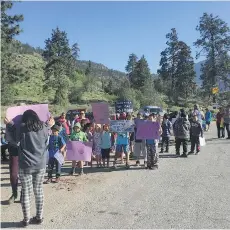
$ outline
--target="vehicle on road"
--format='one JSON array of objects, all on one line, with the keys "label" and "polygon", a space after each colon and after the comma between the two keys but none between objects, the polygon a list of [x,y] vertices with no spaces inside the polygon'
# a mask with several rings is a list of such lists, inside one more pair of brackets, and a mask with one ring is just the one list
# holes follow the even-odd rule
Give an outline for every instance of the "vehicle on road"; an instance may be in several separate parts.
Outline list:
[{"label": "vehicle on road", "polygon": [[143,114],[148,115],[152,113],[158,114],[162,116],[162,118],[165,112],[161,109],[163,108],[156,106],[145,106],[138,111],[143,115]]}]

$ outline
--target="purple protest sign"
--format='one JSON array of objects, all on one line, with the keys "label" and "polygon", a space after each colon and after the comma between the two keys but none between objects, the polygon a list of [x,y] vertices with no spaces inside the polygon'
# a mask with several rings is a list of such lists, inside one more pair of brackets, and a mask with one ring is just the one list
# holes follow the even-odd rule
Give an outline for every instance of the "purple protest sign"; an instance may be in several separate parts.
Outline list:
[{"label": "purple protest sign", "polygon": [[12,107],[8,108],[6,112],[6,116],[9,120],[13,120],[16,126],[17,125],[21,123],[21,119],[24,112],[28,110],[32,110],[36,112],[38,115],[41,121],[46,122],[50,117],[49,109],[48,108],[48,104],[39,104],[35,105],[31,105],[21,106]]},{"label": "purple protest sign", "polygon": [[73,161],[71,160],[82,161],[86,161],[90,162],[91,161],[92,151],[92,147],[93,143],[91,142],[84,142],[74,141],[71,141],[67,142],[67,156],[66,154],[67,160]]},{"label": "purple protest sign", "polygon": [[160,137],[160,126],[159,122],[155,122],[143,120],[138,120],[136,124],[137,129],[136,134],[136,139],[142,140],[151,139],[159,139]]},{"label": "purple protest sign", "polygon": [[92,109],[94,117],[96,123],[101,124],[109,124],[109,108],[107,103],[93,103],[92,105]]}]

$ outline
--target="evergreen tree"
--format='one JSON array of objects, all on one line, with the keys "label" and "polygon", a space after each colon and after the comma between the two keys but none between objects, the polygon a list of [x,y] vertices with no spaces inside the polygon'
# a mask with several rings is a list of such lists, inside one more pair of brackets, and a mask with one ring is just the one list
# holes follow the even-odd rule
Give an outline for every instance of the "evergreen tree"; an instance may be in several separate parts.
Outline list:
[{"label": "evergreen tree", "polygon": [[21,79],[22,76],[21,69],[16,69],[14,65],[14,63],[12,63],[12,55],[13,57],[12,51],[13,47],[17,44],[13,40],[15,36],[20,34],[21,30],[19,24],[23,19],[23,15],[8,15],[6,11],[12,9],[13,5],[13,1],[1,1],[1,92],[2,104],[8,104],[12,102],[13,101],[13,97],[15,94],[11,86],[11,84]]},{"label": "evergreen tree", "polygon": [[86,67],[85,74],[86,76],[90,75],[90,74],[92,70],[91,67],[92,69],[92,64],[90,60],[88,63],[87,69]]},{"label": "evergreen tree", "polygon": [[230,50],[230,30],[227,24],[217,16],[213,16],[213,14],[204,13],[200,20],[199,24],[195,29],[200,32],[200,37],[194,44],[198,49],[199,47],[201,51],[197,52],[197,59],[202,55],[206,55],[206,60],[201,69],[202,73],[201,78],[203,81],[203,87],[207,93],[210,93],[212,87],[216,85],[219,79],[227,80],[226,79],[229,73],[229,69],[225,67],[230,65],[227,63],[229,62],[228,53]]},{"label": "evergreen tree", "polygon": [[43,56],[47,62],[47,64],[45,68],[45,72],[46,82],[45,88],[49,88],[49,87],[53,88],[56,92],[55,97],[55,103],[61,105],[65,105],[68,101],[68,94],[69,78],[72,71],[72,65],[70,65],[71,61],[73,60],[72,51],[69,45],[69,41],[68,41],[66,32],[62,31],[57,27],[52,33],[51,37],[45,41],[45,49],[43,53]]},{"label": "evergreen tree", "polygon": [[142,88],[147,80],[151,78],[151,75],[147,60],[145,59],[144,55],[143,55],[140,60],[136,63],[132,76],[131,80],[130,78],[131,84],[131,85],[134,89],[138,89]]},{"label": "evergreen tree", "polygon": [[130,54],[128,62],[125,68],[125,69],[128,74],[129,80],[131,81],[132,76],[134,72],[134,70],[138,60],[138,57],[133,53],[131,54]]},{"label": "evergreen tree", "polygon": [[184,42],[179,40],[177,33],[175,28],[173,28],[170,33],[167,34],[166,37],[168,40],[166,43],[168,47],[163,51],[161,53],[160,67],[161,67],[158,71],[158,73],[164,82],[164,86],[165,92],[168,96],[171,101],[177,102],[179,97],[186,100],[192,93],[191,89],[194,84],[195,73],[193,69],[194,67],[194,62],[191,56],[191,50],[189,46]]}]

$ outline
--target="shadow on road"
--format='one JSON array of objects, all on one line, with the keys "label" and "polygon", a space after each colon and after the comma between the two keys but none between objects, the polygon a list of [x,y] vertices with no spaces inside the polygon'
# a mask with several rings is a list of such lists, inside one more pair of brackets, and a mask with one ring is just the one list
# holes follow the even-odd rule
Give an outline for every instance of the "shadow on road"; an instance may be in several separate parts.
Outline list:
[{"label": "shadow on road", "polygon": [[12,228],[10,229],[15,228],[19,228],[23,226],[20,226],[20,222],[1,222],[1,228]]}]

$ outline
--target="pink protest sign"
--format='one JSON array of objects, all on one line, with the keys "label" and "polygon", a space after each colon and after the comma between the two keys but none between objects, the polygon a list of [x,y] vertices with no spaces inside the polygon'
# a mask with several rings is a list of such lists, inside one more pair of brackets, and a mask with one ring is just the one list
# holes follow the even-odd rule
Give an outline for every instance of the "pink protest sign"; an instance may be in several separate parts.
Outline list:
[{"label": "pink protest sign", "polygon": [[159,122],[155,122],[143,120],[138,120],[136,124],[137,131],[136,132],[136,139],[142,140],[151,139],[159,139],[160,137],[160,124]]},{"label": "pink protest sign", "polygon": [[32,110],[36,112],[38,115],[40,119],[40,120],[45,122],[49,119],[50,115],[48,107],[48,104],[38,104],[36,105],[32,105],[20,106],[12,107],[8,108],[6,112],[6,116],[9,120],[13,120],[16,125],[20,124],[23,113],[28,110]]},{"label": "pink protest sign", "polygon": [[84,142],[74,141],[70,141],[68,142],[67,143],[67,160],[85,161],[91,161],[92,151],[92,147],[93,143],[91,142]]},{"label": "pink protest sign", "polygon": [[107,103],[93,103],[92,105],[92,109],[94,117],[96,123],[101,124],[109,124],[109,108]]}]

